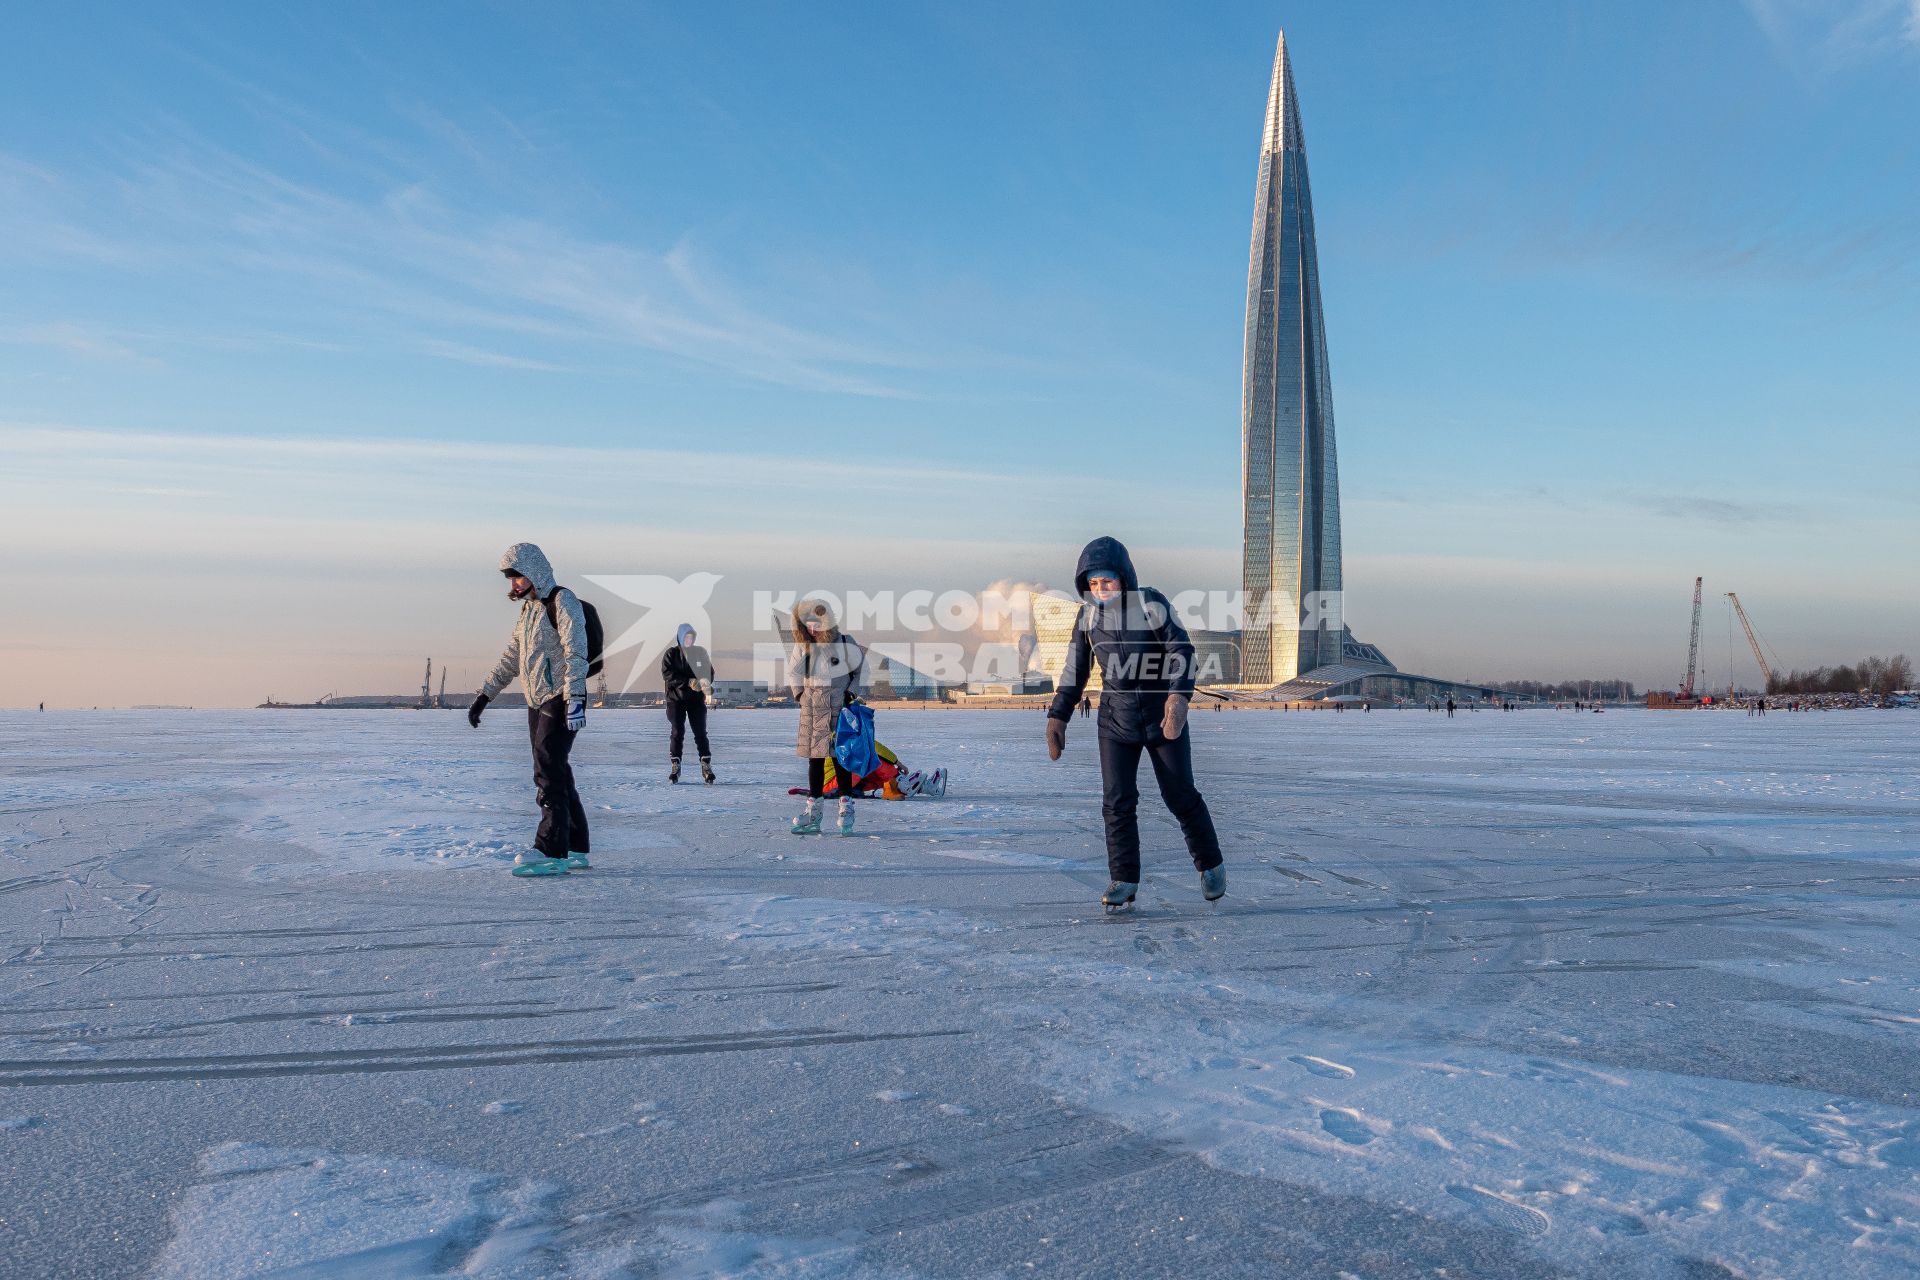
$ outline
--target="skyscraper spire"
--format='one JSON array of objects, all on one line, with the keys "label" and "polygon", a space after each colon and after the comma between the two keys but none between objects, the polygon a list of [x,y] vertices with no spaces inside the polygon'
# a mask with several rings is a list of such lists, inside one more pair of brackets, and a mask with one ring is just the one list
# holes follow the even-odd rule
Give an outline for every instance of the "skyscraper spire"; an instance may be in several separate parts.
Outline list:
[{"label": "skyscraper spire", "polygon": [[1284,29],[1278,38],[1272,71],[1262,152],[1303,149],[1304,144],[1299,121],[1299,114]]},{"label": "skyscraper spire", "polygon": [[1243,585],[1249,610],[1242,678],[1251,683],[1278,684],[1319,666],[1341,662],[1345,635],[1340,596],[1342,579],[1337,461],[1310,189],[1298,105],[1284,32],[1275,51],[1257,180],[1248,284],[1243,371]]}]

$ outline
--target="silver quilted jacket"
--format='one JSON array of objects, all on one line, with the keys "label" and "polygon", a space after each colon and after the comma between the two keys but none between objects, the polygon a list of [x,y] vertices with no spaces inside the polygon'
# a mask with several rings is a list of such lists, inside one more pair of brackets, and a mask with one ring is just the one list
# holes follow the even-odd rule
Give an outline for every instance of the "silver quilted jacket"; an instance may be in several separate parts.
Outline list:
[{"label": "silver quilted jacket", "polygon": [[[585,616],[578,599],[566,588],[557,588],[549,561],[536,544],[519,542],[507,550],[500,562],[501,572],[512,570],[530,579],[535,591],[521,602],[521,611],[503,655],[478,692],[490,699],[517,677],[530,707],[538,707],[557,697],[585,698],[588,662]],[[553,622],[549,622],[544,600],[557,591]]]}]

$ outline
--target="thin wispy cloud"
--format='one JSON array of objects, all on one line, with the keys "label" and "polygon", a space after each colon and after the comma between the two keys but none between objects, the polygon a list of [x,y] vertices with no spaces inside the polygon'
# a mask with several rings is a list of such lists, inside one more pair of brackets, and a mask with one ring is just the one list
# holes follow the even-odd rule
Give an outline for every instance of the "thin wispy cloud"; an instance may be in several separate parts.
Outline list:
[{"label": "thin wispy cloud", "polygon": [[1810,81],[1881,56],[1920,54],[1920,0],[1742,0],[1745,8],[1784,66],[1804,81]]},{"label": "thin wispy cloud", "polygon": [[[1628,492],[1606,488],[1572,490],[1538,485],[1521,485],[1503,489],[1440,490],[1435,492],[1387,490],[1345,500],[1348,511],[1378,511],[1383,518],[1396,510],[1487,521],[1489,509],[1496,509],[1510,518],[1517,514],[1528,521],[1545,522],[1574,515],[1617,521],[1651,514],[1670,521],[1726,527],[1785,524],[1807,521],[1810,511],[1799,503],[1762,498],[1740,500],[1709,494],[1677,492]],[[1858,504],[1880,506],[1884,495],[1878,490],[1856,494]]]},{"label": "thin wispy cloud", "polygon": [[[229,479],[251,484],[269,473],[320,483],[333,476],[349,483],[371,469],[404,485],[414,476],[478,475],[525,464],[529,447],[523,443],[392,438],[316,437],[108,431],[54,424],[0,421],[0,448],[14,464],[14,477],[25,477],[37,465],[63,473],[120,468],[136,473],[178,467],[208,480]],[[556,474],[591,477],[593,489],[625,489],[629,495],[672,475],[678,489],[711,489],[740,494],[763,490],[786,494],[796,485],[849,482],[846,459],[805,453],[733,453],[717,450],[691,430],[674,433],[689,440],[686,449],[578,446],[544,442],[540,447],[541,462]],[[860,461],[858,484],[922,494],[967,494],[981,492],[1037,498],[1056,487],[1051,475],[901,462],[882,455]],[[1151,491],[1190,499],[1198,495],[1144,482],[1120,490],[1130,498]]]},{"label": "thin wispy cloud", "polygon": [[420,344],[420,350],[439,358],[481,367],[501,368],[554,373],[573,373],[581,371],[563,364],[488,350],[442,339],[425,339]]},{"label": "thin wispy cloud", "polygon": [[1477,171],[1434,196],[1431,219],[1381,243],[1385,251],[1433,260],[1475,255],[1517,274],[1578,273],[1617,278],[1627,272],[1656,287],[1809,288],[1879,305],[1906,306],[1920,283],[1920,224],[1906,207],[1905,194],[1860,182],[1856,199],[1844,200],[1845,187],[1810,181],[1759,190],[1744,181],[1749,174],[1779,165],[1777,147],[1758,131],[1708,147],[1699,164],[1686,172],[1649,168],[1641,154],[1588,142],[1587,165],[1595,176],[1586,187],[1542,186],[1532,172],[1514,167]]},{"label": "thin wispy cloud", "polygon": [[[936,464],[882,451],[851,466],[843,454],[720,452],[695,432],[682,448],[592,447],[548,443],[117,432],[0,420],[0,542],[49,554],[109,555],[117,546],[129,562],[217,553],[228,561],[272,564],[278,555],[325,563],[341,538],[352,542],[357,564],[406,565],[425,553],[423,539],[454,558],[498,554],[493,545],[514,530],[570,531],[569,540],[610,566],[657,565],[664,553],[701,567],[710,554],[737,568],[778,560],[911,576],[943,572],[962,547],[971,564],[1026,564],[1033,545],[1085,541],[1079,523],[1037,518],[1059,494],[1053,475]],[[1127,523],[1143,540],[1188,536],[1208,494],[1145,477],[1107,482],[1102,492],[1120,510],[1139,513],[1155,502],[1169,507],[1164,520],[1135,515]],[[834,552],[850,535],[838,524],[796,519],[795,493],[834,493],[879,539],[885,553],[840,564]],[[555,503],[556,484],[525,481],[533,458],[544,476],[565,477],[565,502]]]},{"label": "thin wispy cloud", "polygon": [[1727,526],[1742,526],[1803,520],[1807,517],[1804,509],[1791,503],[1759,501],[1741,501],[1700,494],[1665,493],[1635,496],[1630,503],[1651,514],[1672,520]]},{"label": "thin wispy cloud", "polygon": [[649,352],[774,385],[863,396],[912,399],[912,390],[887,376],[920,363],[899,351],[783,320],[769,303],[735,287],[690,237],[657,248],[588,237],[536,217],[512,213],[400,173],[393,161],[361,155],[327,186],[239,154],[177,127],[143,142],[121,172],[57,175],[22,165],[0,173],[0,188],[34,197],[9,202],[0,222],[14,257],[38,266],[119,264],[222,284],[243,275],[257,294],[278,293],[303,312],[350,323],[372,321],[431,356],[502,368],[557,372],[571,364],[551,358],[554,347],[587,348],[613,373]]},{"label": "thin wispy cloud", "polygon": [[0,327],[0,343],[51,348],[88,359],[155,367],[160,363],[157,359],[137,350],[105,332],[85,326],[67,323]]}]

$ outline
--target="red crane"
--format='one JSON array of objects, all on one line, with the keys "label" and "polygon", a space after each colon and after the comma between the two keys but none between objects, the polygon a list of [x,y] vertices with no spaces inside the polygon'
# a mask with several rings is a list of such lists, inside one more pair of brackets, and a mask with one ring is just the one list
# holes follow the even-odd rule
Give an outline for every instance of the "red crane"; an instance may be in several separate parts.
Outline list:
[{"label": "red crane", "polygon": [[1686,699],[1693,697],[1696,675],[1700,633],[1702,598],[1702,577],[1696,577],[1692,605],[1692,619],[1686,677],[1679,691],[1679,698]]}]

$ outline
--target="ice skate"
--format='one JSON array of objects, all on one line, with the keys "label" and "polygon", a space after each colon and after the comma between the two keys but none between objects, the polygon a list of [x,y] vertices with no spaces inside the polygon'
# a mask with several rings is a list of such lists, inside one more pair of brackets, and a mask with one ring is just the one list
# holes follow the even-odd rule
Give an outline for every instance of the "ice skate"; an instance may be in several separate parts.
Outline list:
[{"label": "ice skate", "polygon": [[1100,900],[1109,915],[1132,909],[1138,888],[1137,883],[1112,881]]},{"label": "ice skate", "polygon": [[1200,878],[1203,896],[1208,901],[1216,901],[1226,894],[1226,878],[1223,864],[1200,872]]},{"label": "ice skate", "polygon": [[677,784],[680,775],[681,763],[679,758],[677,757],[671,759],[671,764],[669,776],[669,782]]},{"label": "ice skate", "polygon": [[855,804],[851,796],[843,796],[839,801],[838,807],[837,828],[840,835],[847,836],[853,833],[855,825]]},{"label": "ice skate", "polygon": [[569,872],[587,870],[591,868],[586,852],[571,852],[565,861],[566,868]]},{"label": "ice skate", "polygon": [[700,760],[700,765],[703,782],[709,785],[716,783],[716,777],[709,757],[702,756]]},{"label": "ice skate", "polygon": [[947,771],[943,768],[935,768],[925,775],[921,782],[920,793],[930,798],[940,798],[944,796],[947,786]]},{"label": "ice skate", "polygon": [[795,820],[790,829],[793,835],[821,834],[822,817],[824,805],[820,798],[808,798],[805,810],[801,816]]},{"label": "ice skate", "polygon": [[517,854],[512,871],[514,876],[523,878],[564,875],[568,873],[568,858],[551,858],[537,850],[528,850]]}]

